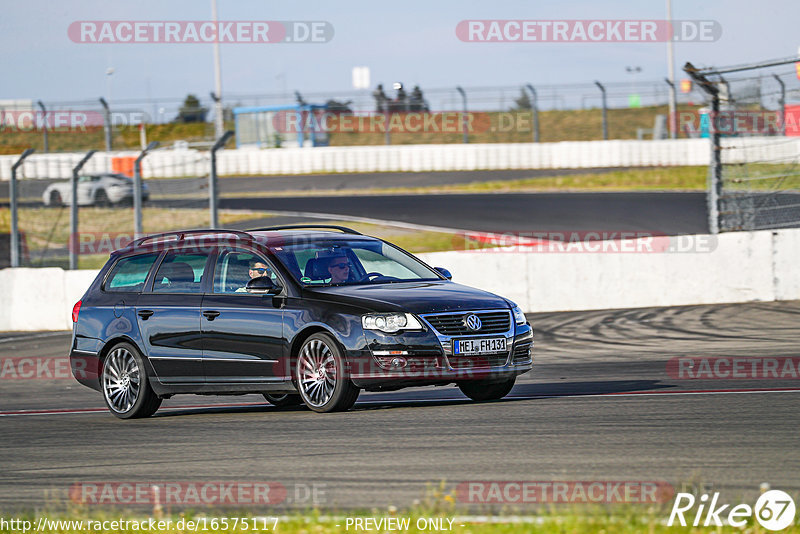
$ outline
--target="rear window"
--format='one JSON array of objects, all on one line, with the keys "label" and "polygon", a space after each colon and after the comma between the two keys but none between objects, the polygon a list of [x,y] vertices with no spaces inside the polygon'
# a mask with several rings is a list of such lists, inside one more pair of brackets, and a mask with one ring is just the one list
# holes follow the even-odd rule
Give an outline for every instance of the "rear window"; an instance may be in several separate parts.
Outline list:
[{"label": "rear window", "polygon": [[143,288],[149,272],[152,266],[159,255],[158,253],[151,253],[123,258],[116,263],[105,284],[104,290],[108,291],[131,292],[141,292]]}]

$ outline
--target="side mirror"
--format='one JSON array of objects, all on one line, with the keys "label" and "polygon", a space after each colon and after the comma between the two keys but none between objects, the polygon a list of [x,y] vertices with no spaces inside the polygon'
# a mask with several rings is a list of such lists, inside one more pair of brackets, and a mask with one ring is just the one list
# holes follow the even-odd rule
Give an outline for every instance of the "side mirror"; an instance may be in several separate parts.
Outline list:
[{"label": "side mirror", "polygon": [[282,288],[274,284],[271,278],[267,276],[262,276],[250,280],[246,286],[246,292],[252,294],[276,294],[280,292]]},{"label": "side mirror", "polygon": [[434,267],[435,272],[436,271],[447,279],[450,280],[452,279],[452,275],[449,270],[446,269],[442,267]]}]

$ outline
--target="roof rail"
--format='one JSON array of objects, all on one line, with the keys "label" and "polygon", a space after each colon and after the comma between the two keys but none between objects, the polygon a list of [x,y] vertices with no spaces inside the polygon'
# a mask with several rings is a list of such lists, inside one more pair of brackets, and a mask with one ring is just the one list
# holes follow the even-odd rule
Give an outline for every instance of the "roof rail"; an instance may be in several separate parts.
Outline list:
[{"label": "roof rail", "polygon": [[176,236],[178,241],[183,241],[186,237],[191,235],[228,234],[235,235],[242,239],[250,240],[254,239],[252,235],[244,231],[224,229],[195,229],[193,230],[174,231],[150,235],[138,239],[131,243],[130,247],[135,247],[140,246],[147,241],[164,237]]},{"label": "roof rail", "polygon": [[364,235],[361,233],[348,227],[332,225],[314,225],[298,224],[296,225],[289,225],[266,227],[251,229],[247,230],[251,232],[256,231],[272,231],[296,229],[316,228],[319,229],[338,230],[346,234],[359,235]]}]

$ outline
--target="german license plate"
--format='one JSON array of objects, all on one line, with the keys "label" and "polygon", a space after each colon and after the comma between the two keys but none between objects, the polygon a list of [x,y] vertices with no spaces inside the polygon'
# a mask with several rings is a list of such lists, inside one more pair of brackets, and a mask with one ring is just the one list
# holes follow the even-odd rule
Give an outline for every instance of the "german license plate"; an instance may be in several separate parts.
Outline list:
[{"label": "german license plate", "polygon": [[458,340],[454,340],[454,354],[469,355],[490,354],[503,352],[507,351],[506,338],[501,337],[497,338],[487,338]]}]

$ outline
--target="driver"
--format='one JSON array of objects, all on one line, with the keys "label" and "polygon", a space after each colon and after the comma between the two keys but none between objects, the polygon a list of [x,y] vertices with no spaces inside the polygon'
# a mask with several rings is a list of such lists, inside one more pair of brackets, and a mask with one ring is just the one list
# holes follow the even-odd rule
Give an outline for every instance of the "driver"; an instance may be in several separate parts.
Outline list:
[{"label": "driver", "polygon": [[350,265],[345,255],[336,255],[328,260],[327,269],[331,279],[329,283],[333,284],[342,283],[349,281],[350,271]]},{"label": "driver", "polygon": [[[265,276],[271,276],[271,270],[263,262],[258,259],[250,260],[249,267],[249,275],[251,280],[257,278]],[[238,293],[247,292],[246,285],[245,287],[241,287],[235,290]]]}]

